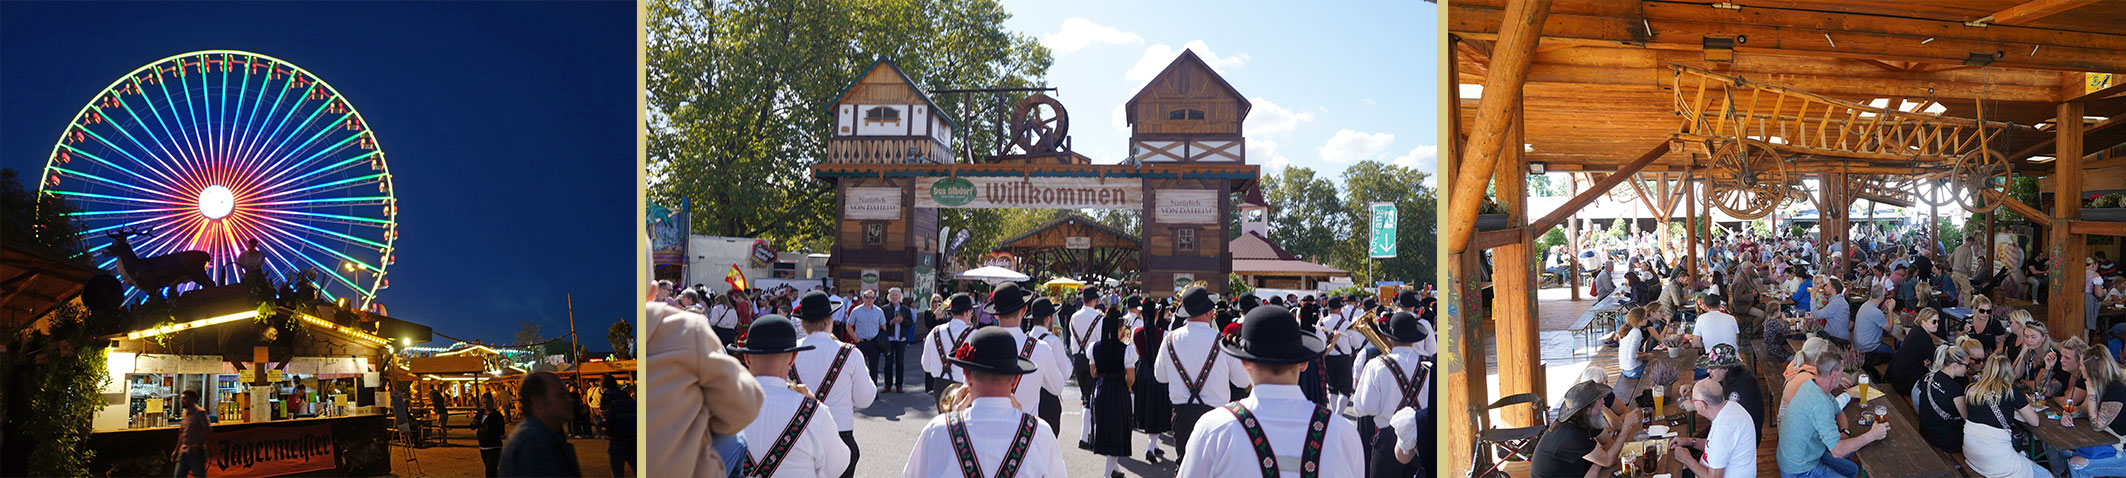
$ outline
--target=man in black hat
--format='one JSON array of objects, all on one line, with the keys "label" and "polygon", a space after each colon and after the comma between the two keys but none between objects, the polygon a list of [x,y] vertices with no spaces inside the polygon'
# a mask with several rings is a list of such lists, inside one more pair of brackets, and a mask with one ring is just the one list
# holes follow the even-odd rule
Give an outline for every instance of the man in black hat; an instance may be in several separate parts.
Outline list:
[{"label": "man in black hat", "polygon": [[1325,300],[1319,325],[1326,339],[1329,348],[1323,360],[1325,366],[1324,377],[1330,397],[1328,402],[1334,410],[1342,410],[1347,407],[1353,394],[1357,369],[1356,354],[1367,344],[1361,333],[1350,329],[1357,318],[1348,314],[1342,297],[1332,296]]},{"label": "man in black hat", "polygon": [[[743,431],[749,447],[743,463],[744,476],[769,478],[777,475],[815,477],[842,475],[853,464],[850,445],[836,442],[837,420],[833,413],[801,385],[786,381],[799,352],[815,350],[816,346],[800,344],[796,326],[787,317],[766,314],[752,323],[743,341],[725,348],[729,354],[747,356],[747,368],[762,387],[765,396],[758,416]],[[829,304],[824,292],[807,294],[800,309],[811,309],[819,315],[821,334],[831,324],[832,306],[814,307],[809,303],[816,294],[821,304]],[[808,319],[806,326],[812,329],[814,319]],[[837,349],[850,347],[836,342]],[[849,371],[862,373],[861,367]]]},{"label": "man in black hat", "polygon": [[[1221,351],[1238,359],[1255,387],[1250,397],[1228,404],[1223,412],[1204,414],[1186,448],[1178,476],[1193,478],[1278,475],[1280,471],[1293,471],[1308,475],[1344,477],[1361,476],[1363,456],[1359,439],[1351,423],[1327,407],[1307,400],[1297,386],[1299,373],[1324,352],[1327,346],[1320,337],[1302,330],[1296,317],[1282,306],[1259,306],[1244,318],[1240,332],[1220,340]],[[1283,470],[1287,465],[1298,469]]]},{"label": "man in black hat", "polygon": [[796,353],[787,375],[789,382],[811,388],[811,395],[820,401],[834,419],[839,436],[848,448],[847,468],[838,476],[850,478],[861,457],[861,451],[853,435],[854,427],[853,410],[871,406],[879,392],[866,368],[868,359],[858,346],[841,342],[832,334],[834,309],[827,293],[814,291],[803,296],[794,311],[806,335],[797,341],[803,348]]},{"label": "man in black hat", "polygon": [[944,413],[927,422],[904,468],[903,477],[984,476],[1038,478],[1064,478],[1066,473],[1052,428],[1037,417],[1014,406],[1011,398],[1023,375],[1038,372],[1037,364],[1019,355],[1020,345],[1008,327],[991,327],[975,333],[945,359],[964,372],[967,393],[956,400],[950,413]]},{"label": "man in black hat", "polygon": [[1057,313],[1057,309],[1052,300],[1046,297],[1035,299],[1028,304],[1025,321],[1030,324],[1030,328],[1026,333],[1027,337],[1042,342],[1051,352],[1051,362],[1036,364],[1043,370],[1053,374],[1057,377],[1057,386],[1052,390],[1048,387],[1041,387],[1039,403],[1036,407],[1038,416],[1051,426],[1052,432],[1059,433],[1061,412],[1060,393],[1062,389],[1061,378],[1070,367],[1063,340],[1050,331],[1049,324]]},{"label": "man in black hat", "polygon": [[1211,323],[1213,307],[1208,291],[1200,287],[1193,287],[1182,293],[1179,310],[1186,320],[1181,327],[1169,333],[1157,351],[1153,367],[1156,380],[1167,385],[1167,392],[1173,406],[1172,420],[1176,441],[1177,460],[1184,458],[1195,426],[1203,415],[1230,402],[1231,388],[1247,386],[1251,383],[1238,361],[1221,353],[1218,344],[1221,331]]},{"label": "man in black hat", "polygon": [[[1104,313],[1099,306],[1101,295],[1097,289],[1088,287],[1081,291],[1082,306],[1070,319],[1067,325],[1066,351],[1071,363],[1071,375],[1080,391],[1081,407],[1088,407],[1094,383],[1087,355],[1091,345],[1098,340]],[[1090,414],[1081,413],[1081,432],[1090,429]],[[1085,438],[1081,435],[1081,445],[1088,445]]]},{"label": "man in black hat", "polygon": [[[1354,406],[1356,413],[1371,419],[1376,434],[1369,453],[1368,477],[1413,477],[1432,464],[1432,434],[1427,426],[1431,425],[1432,365],[1424,360],[1413,345],[1426,339],[1429,334],[1419,327],[1420,321],[1412,312],[1398,312],[1390,316],[1377,319],[1372,325],[1382,338],[1389,342],[1390,351],[1368,362],[1359,377]],[[1418,458],[1407,463],[1398,460],[1394,451],[1396,442],[1391,420],[1395,413],[1403,409],[1414,409],[1417,413],[1419,443],[1417,447]]]},{"label": "man in black hat", "polygon": [[962,383],[965,379],[961,369],[945,361],[958,346],[962,345],[975,330],[969,320],[974,307],[972,297],[965,293],[956,293],[948,299],[946,310],[950,317],[949,321],[934,328],[926,335],[921,364],[930,381],[933,398],[940,396],[951,383]]},{"label": "man in black hat", "polygon": [[[1045,343],[1027,335],[1021,325],[1027,312],[1026,295],[1021,287],[1014,283],[1006,283],[995,288],[982,311],[996,318],[998,325],[1012,335],[1019,356],[1033,362],[1038,367],[1055,363],[1061,360],[1060,354]],[[1013,388],[1013,397],[1022,408],[1030,412],[1038,412],[1041,394],[1045,392],[1060,396],[1065,381],[1060,368],[1043,368],[1027,377],[1031,382],[1022,381],[1024,386]],[[1051,428],[1059,426],[1051,421]]]}]

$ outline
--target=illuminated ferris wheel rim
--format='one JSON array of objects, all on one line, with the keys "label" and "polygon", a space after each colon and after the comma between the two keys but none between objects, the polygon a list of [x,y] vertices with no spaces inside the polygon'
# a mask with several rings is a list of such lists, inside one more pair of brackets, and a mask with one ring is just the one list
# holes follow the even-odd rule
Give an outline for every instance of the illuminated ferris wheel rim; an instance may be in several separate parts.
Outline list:
[{"label": "illuminated ferris wheel rim", "polygon": [[[243,57],[246,68],[246,81],[248,82],[251,67],[260,62],[264,62],[268,75],[267,79],[259,83],[263,89],[273,81],[274,68],[285,68],[290,75],[286,82],[296,82],[298,74],[303,81],[311,84],[305,94],[310,90],[321,90],[330,93],[330,97],[324,100],[318,111],[323,111],[324,107],[336,104],[346,108],[346,112],[340,120],[324,127],[318,132],[318,136],[338,125],[346,123],[350,119],[361,128],[360,132],[351,137],[347,141],[364,138],[370,152],[354,159],[364,159],[379,173],[374,176],[382,194],[374,203],[383,205],[382,219],[375,219],[315,213],[297,213],[322,217],[329,221],[345,223],[352,221],[370,222],[384,231],[379,243],[372,241],[362,241],[371,243],[378,252],[377,258],[373,261],[362,261],[341,253],[333,254],[345,260],[336,267],[310,260],[310,268],[337,279],[358,295],[360,305],[366,307],[374,301],[376,292],[388,286],[386,271],[392,262],[397,237],[395,187],[381,145],[353,103],[340,94],[339,90],[321,77],[291,62],[272,56],[249,51],[226,49],[214,49],[180,53],[161,58],[127,72],[96,92],[89,101],[76,114],[62,131],[59,141],[55,143],[52,154],[48,156],[45,170],[39,184],[40,192],[47,192],[68,196],[70,201],[85,202],[97,202],[97,198],[84,198],[79,194],[69,194],[65,191],[57,191],[53,181],[57,180],[60,172],[69,172],[71,177],[102,181],[107,184],[122,184],[82,173],[70,171],[60,166],[62,151],[72,151],[97,160],[115,168],[123,169],[91,154],[68,146],[67,136],[74,135],[77,131],[89,132],[87,126],[83,124],[83,118],[90,117],[92,112],[98,115],[102,114],[98,103],[108,97],[118,97],[130,81],[135,88],[141,86],[141,79],[151,75],[157,78],[155,83],[162,86],[166,101],[171,101],[170,107],[174,117],[176,105],[169,98],[167,80],[161,79],[166,73],[161,69],[167,65],[181,78],[186,74],[182,71],[187,67],[184,60],[195,58],[199,60],[202,94],[213,92],[205,83],[206,70],[212,57],[222,57],[224,81],[228,75],[227,70],[231,65],[230,57]],[[209,221],[220,221],[226,216],[243,212],[247,209],[241,206],[242,193],[231,193],[231,181],[211,181],[207,183],[188,185],[197,191],[193,204],[165,209],[174,210],[187,209],[194,210]],[[346,266],[348,271],[374,272],[369,276],[369,288],[365,290],[351,280],[342,275],[337,270]],[[132,224],[137,224],[150,221],[143,220],[114,226],[87,229],[79,233],[81,237],[92,237],[97,234]],[[110,141],[99,136],[97,139],[113,150],[124,153],[137,164],[148,166],[145,162],[118,147]],[[171,136],[170,141],[175,142],[178,138],[168,133],[167,124],[162,122],[161,113],[149,100],[150,113],[165,130],[166,135]],[[286,118],[282,118],[282,127],[308,99],[299,97]],[[312,158],[342,149],[346,141],[342,141],[340,145],[324,148]],[[139,126],[145,130],[147,123],[131,110],[129,105],[125,107]],[[154,157],[154,152],[148,150],[127,132],[127,138],[142,148],[142,152]],[[315,227],[284,221],[279,221],[294,226],[301,226],[319,232],[330,232]],[[89,249],[84,252],[91,254],[110,245],[106,243]],[[307,120],[290,133],[300,133],[309,124]],[[173,162],[184,158],[175,157],[180,155],[168,153],[165,148],[165,155]],[[254,112],[263,99],[264,90],[260,90],[261,97],[253,102]],[[309,145],[307,141],[296,150],[288,152],[292,155],[299,153]],[[325,250],[324,246],[296,237],[320,250]],[[287,260],[283,257],[283,261],[295,266],[295,269],[303,269],[302,265]],[[249,93],[247,85],[239,93],[238,106],[242,101],[241,94]],[[190,87],[186,85],[187,107],[190,108]],[[221,94],[228,95],[226,80],[222,87]],[[114,202],[113,199],[124,200],[124,198],[104,197],[105,202]],[[290,271],[274,271],[285,278]],[[277,113],[279,102],[275,102],[275,110],[269,110],[269,114]],[[266,182],[278,179],[277,175],[260,181]],[[152,254],[144,250],[139,255],[144,258]],[[216,201],[226,196],[228,203],[224,204]],[[75,213],[78,216],[88,212],[86,208]],[[139,88],[141,96],[146,97],[145,88]],[[326,281],[327,277],[314,277],[313,280]],[[156,140],[152,131],[147,131],[151,140]],[[169,241],[165,247],[175,245],[174,241]],[[136,173],[132,173],[136,177],[148,179]],[[259,236],[252,236],[249,240],[257,240]],[[248,162],[250,158],[243,158],[242,161]],[[146,249],[136,245],[135,249]],[[158,142],[159,147],[167,145]],[[298,252],[291,252],[288,254],[301,254]],[[350,160],[341,164],[355,162]],[[308,174],[290,180],[299,179]],[[105,261],[107,265],[113,261]],[[317,115],[313,112],[312,119]],[[292,170],[280,173],[285,174]],[[286,144],[284,139],[282,146]],[[275,153],[279,152],[277,147]]]}]

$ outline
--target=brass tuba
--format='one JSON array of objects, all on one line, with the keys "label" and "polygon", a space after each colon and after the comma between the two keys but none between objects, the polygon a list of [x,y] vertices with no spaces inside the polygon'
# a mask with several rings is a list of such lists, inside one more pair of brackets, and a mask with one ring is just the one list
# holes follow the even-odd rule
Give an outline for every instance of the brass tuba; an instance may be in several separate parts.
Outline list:
[{"label": "brass tuba", "polygon": [[1354,322],[1350,329],[1358,332],[1370,343],[1384,354],[1391,350],[1391,343],[1380,332],[1375,329],[1374,321],[1378,316],[1377,311],[1368,311],[1360,319]]},{"label": "brass tuba", "polygon": [[937,413],[941,415],[956,411],[953,404],[963,395],[967,393],[965,384],[956,382],[948,385],[944,388],[943,392],[938,395],[936,406]]}]

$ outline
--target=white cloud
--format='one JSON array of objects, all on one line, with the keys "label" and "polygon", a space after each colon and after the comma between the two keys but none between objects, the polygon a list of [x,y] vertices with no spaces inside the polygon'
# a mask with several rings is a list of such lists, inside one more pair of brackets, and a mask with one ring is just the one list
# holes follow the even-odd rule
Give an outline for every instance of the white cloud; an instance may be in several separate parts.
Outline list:
[{"label": "white cloud", "polygon": [[1134,33],[1096,24],[1084,18],[1074,17],[1064,21],[1060,27],[1060,31],[1044,34],[1040,42],[1058,56],[1077,51],[1096,44],[1110,44],[1121,45],[1142,43],[1143,38]]},{"label": "white cloud", "polygon": [[1395,136],[1390,133],[1365,133],[1347,129],[1337,131],[1327,142],[1318,148],[1318,152],[1322,159],[1331,163],[1349,163],[1361,160],[1382,158],[1393,142]]},{"label": "white cloud", "polygon": [[1245,149],[1250,161],[1262,165],[1264,175],[1277,172],[1291,165],[1291,159],[1279,151],[1279,142],[1249,135],[1246,139]]},{"label": "white cloud", "polygon": [[1428,175],[1423,184],[1429,186],[1436,185],[1437,167],[1437,147],[1433,145],[1421,145],[1414,148],[1407,154],[1394,159],[1393,164],[1403,167],[1415,169]]},{"label": "white cloud", "polygon": [[1283,135],[1291,132],[1301,123],[1311,121],[1315,114],[1308,112],[1296,112],[1282,107],[1262,97],[1250,98],[1253,107],[1246,121],[1247,130],[1252,133],[1266,135]]},{"label": "white cloud", "polygon": [[1118,104],[1112,109],[1111,119],[1111,123],[1116,130],[1126,133],[1130,132],[1130,128],[1127,120],[1125,104]]},{"label": "white cloud", "polygon": [[1231,56],[1221,57],[1212,52],[1202,40],[1193,40],[1185,44],[1180,51],[1166,44],[1157,44],[1150,46],[1136,64],[1125,73],[1124,79],[1141,85],[1154,77],[1175,59],[1182,50],[1192,50],[1212,69],[1222,75],[1227,74],[1229,70],[1243,65],[1252,58],[1247,53],[1237,53]]},{"label": "white cloud", "polygon": [[1376,105],[1376,101],[1370,97],[1362,99],[1363,104],[1369,105]]}]

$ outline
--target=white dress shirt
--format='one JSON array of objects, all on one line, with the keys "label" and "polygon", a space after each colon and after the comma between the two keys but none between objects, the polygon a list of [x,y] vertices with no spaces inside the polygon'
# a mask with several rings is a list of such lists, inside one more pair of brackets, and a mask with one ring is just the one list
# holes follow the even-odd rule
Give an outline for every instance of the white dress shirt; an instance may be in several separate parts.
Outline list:
[{"label": "white dress shirt", "polygon": [[[1008,397],[983,397],[974,399],[965,412],[964,424],[983,476],[994,476],[999,470],[1016,434],[1021,421],[1028,413],[1012,407]],[[959,477],[963,475],[955,454],[947,423],[948,415],[939,415],[928,422],[918,438],[915,448],[904,467],[903,476],[909,478]],[[1056,438],[1048,425],[1036,419],[1036,428],[1016,476],[1023,478],[1062,478],[1067,476],[1064,463],[1060,457]]]},{"label": "white dress shirt", "polygon": [[1062,361],[1062,372],[1066,377],[1070,374],[1067,348],[1061,336],[1054,333],[1044,326],[1033,326],[1028,335],[1041,340],[1051,348]]},{"label": "white dress shirt", "polygon": [[[852,348],[831,390],[827,390],[827,396],[818,396],[832,413],[839,427],[838,431],[850,431],[854,429],[853,409],[869,407],[874,401],[877,394],[876,385],[868,373],[869,368],[863,354]],[[810,345],[815,349],[797,352],[793,366],[797,370],[799,381],[817,396],[820,385],[843,344],[826,331],[808,333],[797,343],[801,346]]]},{"label": "white dress shirt", "polygon": [[[1205,357],[1215,353],[1217,358],[1212,360],[1211,371],[1206,378],[1199,395],[1203,404],[1215,407],[1223,406],[1230,401],[1231,387],[1247,387],[1251,382],[1238,360],[1216,350],[1219,332],[1209,323],[1188,320],[1182,328],[1169,332],[1155,358],[1154,371],[1157,380],[1167,385],[1170,402],[1177,405],[1190,403],[1191,396],[1181,377],[1185,374],[1191,381],[1201,374]],[[1178,356],[1182,362],[1178,371],[1172,356]],[[1170,357],[1165,347],[1173,347],[1174,354]]]},{"label": "white dress shirt", "polygon": [[[1261,476],[1261,466],[1250,438],[1232,412],[1215,410],[1204,415],[1197,424],[1177,476],[1191,478]],[[1258,384],[1250,396],[1239,401],[1254,414],[1272,450],[1276,453],[1281,477],[1298,477],[1307,429],[1316,404],[1307,400],[1297,385]],[[1362,445],[1354,426],[1340,414],[1331,413],[1319,459],[1319,477],[1358,477],[1365,475]]]},{"label": "white dress shirt", "polygon": [[[1059,361],[1059,353],[1044,342],[1032,338],[1016,327],[1002,327],[1013,335],[1015,344],[1014,353],[1018,353],[1031,339],[1035,344],[1034,348],[1027,358],[1035,364],[1036,370],[1029,374],[1023,375],[1013,395],[1025,410],[1031,412],[1038,412],[1040,393],[1044,390],[1059,397],[1062,395],[1066,367],[1057,367],[1053,364]],[[1054,427],[1059,424],[1047,424]]]},{"label": "white dress shirt", "polygon": [[1422,363],[1422,357],[1413,346],[1398,346],[1382,356],[1368,361],[1360,375],[1356,390],[1354,408],[1357,415],[1375,417],[1375,424],[1380,428],[1387,428],[1391,425],[1390,419],[1403,401],[1403,392],[1382,357],[1393,357],[1406,379],[1419,382],[1417,405],[1421,408],[1428,408],[1432,380],[1415,373]]},{"label": "white dress shirt", "polygon": [[[848,446],[840,440],[834,415],[823,408],[814,411],[804,431],[785,455],[773,476],[784,477],[826,477],[837,476],[847,468],[850,459]],[[803,395],[789,389],[785,380],[779,377],[756,376],[764,391],[765,398],[760,407],[760,414],[743,432],[749,445],[748,452],[756,463],[761,463],[803,402]]]},{"label": "white dress shirt", "polygon": [[1091,344],[1099,340],[1100,321],[1105,317],[1101,312],[1089,306],[1081,309],[1073,315],[1068,326],[1071,337],[1067,354],[1072,355],[1085,355]]},{"label": "white dress shirt", "polygon": [[[944,354],[951,354],[957,346],[956,340],[965,340],[959,335],[970,327],[966,322],[958,318],[953,318],[948,322],[933,328],[925,337],[922,346],[921,366],[926,374],[935,377],[945,378],[953,382],[965,382],[965,371],[957,366],[953,366],[943,361],[943,357],[939,356],[938,343],[942,343]],[[949,366],[950,376],[946,375]]]},{"label": "white dress shirt", "polygon": [[1328,314],[1320,319],[1328,347],[1327,355],[1349,355],[1361,349],[1364,345],[1364,340],[1361,334],[1350,328],[1355,320],[1345,318],[1340,311],[1331,310]]}]

